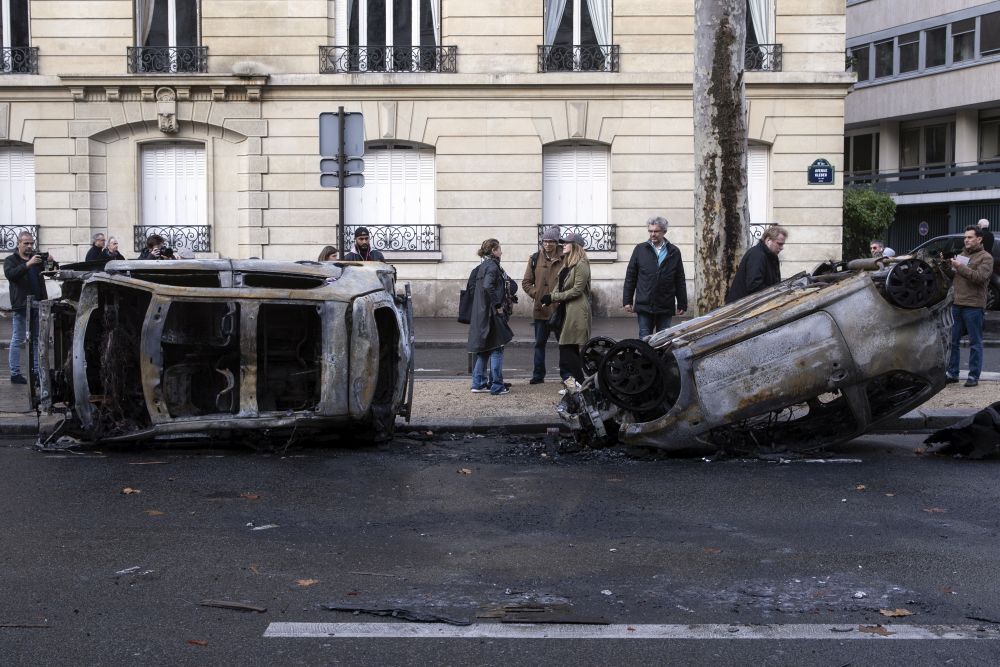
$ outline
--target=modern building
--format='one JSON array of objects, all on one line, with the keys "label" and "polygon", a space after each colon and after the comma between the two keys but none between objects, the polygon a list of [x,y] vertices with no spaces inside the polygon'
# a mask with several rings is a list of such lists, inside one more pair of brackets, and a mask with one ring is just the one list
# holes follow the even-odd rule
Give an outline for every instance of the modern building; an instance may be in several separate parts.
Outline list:
[{"label": "modern building", "polygon": [[993,230],[1000,229],[1000,75],[1000,2],[985,0],[847,0],[848,63],[859,79],[846,100],[845,129],[845,182],[849,185],[870,185],[893,196],[898,210],[887,239],[890,246],[904,252],[933,236],[960,231],[981,218],[989,219]]},{"label": "modern building", "polygon": [[[96,230],[118,237],[124,250],[136,252],[154,230],[203,257],[315,259],[322,245],[337,244],[338,191],[320,186],[319,115],[340,108],[364,114],[365,186],[345,191],[346,244],[354,227],[365,224],[405,280],[413,281],[418,315],[455,316],[457,297],[484,238],[501,239],[506,269],[519,279],[545,225],[571,227],[588,239],[593,268],[596,313],[620,313],[621,283],[632,245],[646,239],[645,219],[664,214],[693,274],[693,101],[694,0],[305,0],[237,2],[230,0],[2,0],[4,65],[0,69],[0,245],[10,251],[16,230],[28,225],[59,261],[82,259]],[[844,71],[845,18],[843,0],[749,0],[746,86],[750,140],[750,196],[753,223],[778,221],[791,229],[791,242],[782,256],[787,274],[840,254],[843,103],[854,76]],[[839,172],[833,185],[808,185],[807,168],[817,158],[828,159]]]}]

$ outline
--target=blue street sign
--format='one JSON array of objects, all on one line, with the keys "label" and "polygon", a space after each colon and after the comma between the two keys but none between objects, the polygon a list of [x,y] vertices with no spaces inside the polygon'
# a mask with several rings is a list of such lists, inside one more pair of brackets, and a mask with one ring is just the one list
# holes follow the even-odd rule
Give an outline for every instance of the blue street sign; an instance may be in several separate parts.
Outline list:
[{"label": "blue street sign", "polygon": [[830,162],[822,158],[817,158],[808,168],[808,185],[825,184],[834,184],[835,169]]}]

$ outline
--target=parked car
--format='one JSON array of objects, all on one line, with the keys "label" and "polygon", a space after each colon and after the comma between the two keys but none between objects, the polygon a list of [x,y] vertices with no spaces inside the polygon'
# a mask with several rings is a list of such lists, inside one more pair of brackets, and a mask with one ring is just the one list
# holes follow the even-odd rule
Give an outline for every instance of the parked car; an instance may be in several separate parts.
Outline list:
[{"label": "parked car", "polygon": [[98,269],[86,264],[66,266],[51,276],[62,283],[62,297],[39,302],[41,378],[30,387],[36,404],[47,412],[66,415],[56,431],[39,436],[42,444],[61,437],[72,443],[218,437],[237,434],[244,440],[300,437],[320,438],[340,433],[379,440],[392,436],[396,415],[409,416],[412,393],[412,311],[408,287],[397,295],[394,267],[381,263],[196,260],[113,261]]},{"label": "parked car", "polygon": [[802,273],[714,311],[641,340],[592,339],[583,349],[587,377],[578,389],[569,388],[556,410],[583,443],[620,441],[664,449],[689,449],[697,445],[738,452],[771,448],[807,451],[851,440],[874,426],[915,408],[943,388],[950,332],[950,280],[942,259],[886,258],[822,265],[811,274]]},{"label": "parked car", "polygon": [[[909,254],[913,255],[919,252],[929,256],[948,258],[961,253],[964,248],[964,234],[951,234],[935,237],[915,247]],[[996,238],[991,253],[993,257],[993,265],[994,269],[987,295],[986,310],[995,310],[1000,308],[1000,238]]]}]

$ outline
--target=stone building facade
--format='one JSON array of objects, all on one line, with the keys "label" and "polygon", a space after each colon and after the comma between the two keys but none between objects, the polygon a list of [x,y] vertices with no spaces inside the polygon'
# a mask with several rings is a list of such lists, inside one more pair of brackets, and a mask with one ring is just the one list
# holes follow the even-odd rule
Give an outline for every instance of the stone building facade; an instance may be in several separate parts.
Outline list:
[{"label": "stone building facade", "polygon": [[[117,236],[127,257],[153,229],[202,256],[315,259],[322,245],[337,244],[338,192],[320,185],[318,116],[341,107],[364,114],[366,141],[365,188],[346,190],[348,225],[365,224],[415,292],[418,316],[454,316],[459,286],[477,261],[475,252],[484,237],[501,239],[507,271],[519,278],[545,224],[578,225],[591,246],[596,313],[620,314],[620,286],[632,245],[646,239],[645,219],[664,214],[693,275],[693,159],[692,94],[695,0],[2,0],[8,21],[0,89],[0,176],[0,229],[5,243],[16,225],[36,225],[41,246],[62,261],[83,259],[94,231]],[[844,97],[854,77],[844,71],[845,16],[843,0],[751,0],[747,86],[752,222],[777,221],[791,229],[790,243],[782,256],[786,275],[840,254]],[[807,185],[807,167],[817,158],[829,159],[839,174],[832,185]]]}]

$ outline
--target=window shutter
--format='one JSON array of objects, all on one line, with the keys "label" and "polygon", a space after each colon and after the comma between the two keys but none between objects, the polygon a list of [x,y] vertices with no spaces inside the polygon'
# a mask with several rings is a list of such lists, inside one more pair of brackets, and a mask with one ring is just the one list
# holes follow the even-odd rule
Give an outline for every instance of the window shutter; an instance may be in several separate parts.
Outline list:
[{"label": "window shutter", "polygon": [[561,146],[546,149],[543,156],[543,225],[548,226],[562,226],[586,224],[608,224],[608,173],[609,151],[603,146]]},{"label": "window shutter", "polygon": [[0,148],[0,225],[35,225],[35,198],[34,157],[32,151],[26,147]]},{"label": "window shutter", "polygon": [[346,213],[347,225],[351,226],[364,225],[368,226],[392,224],[396,225],[434,224],[435,214],[434,150],[407,146],[370,146],[365,153],[365,184],[363,188],[349,188],[345,194],[348,208]]},{"label": "window shutter", "polygon": [[769,148],[766,146],[750,144],[747,152],[748,172],[748,206],[750,218],[749,223],[755,225],[766,225],[768,221],[769,179]]},{"label": "window shutter", "polygon": [[148,226],[193,225],[207,225],[207,186],[205,152],[204,146],[188,144],[154,144],[142,148],[142,224]]}]

